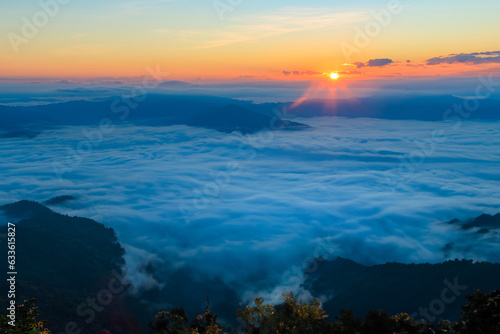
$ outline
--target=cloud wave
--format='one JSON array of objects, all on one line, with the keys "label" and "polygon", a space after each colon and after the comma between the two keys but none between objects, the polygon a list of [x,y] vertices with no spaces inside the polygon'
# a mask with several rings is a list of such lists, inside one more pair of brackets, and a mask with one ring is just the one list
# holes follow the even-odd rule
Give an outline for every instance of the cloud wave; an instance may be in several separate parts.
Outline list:
[{"label": "cloud wave", "polygon": [[[68,152],[84,139],[81,127],[45,131],[36,140],[12,139],[0,141],[2,178],[0,182],[0,203],[7,203],[22,199],[43,201],[58,195],[78,195],[78,201],[54,209],[59,212],[92,218],[116,229],[119,239],[125,246],[130,275],[137,285],[145,289],[176,289],[173,279],[224,284],[240,298],[250,298],[256,294],[272,295],[286,287],[301,290],[300,285],[283,284],[283,274],[314,255],[318,244],[327,237],[335,246],[335,254],[366,264],[394,261],[409,262],[435,262],[450,258],[465,257],[479,260],[500,261],[500,248],[495,235],[480,235],[443,223],[456,218],[461,219],[500,212],[500,183],[497,170],[500,154],[495,148],[500,145],[499,123],[463,122],[460,131],[447,131],[448,135],[422,163],[414,166],[411,178],[395,173],[405,158],[428,141],[433,130],[453,127],[445,122],[392,121],[372,119],[329,118],[306,119],[312,128],[301,132],[277,131],[245,136],[183,126],[161,127],[121,126],[104,138],[104,142],[82,158],[79,164],[58,183],[51,163],[66,159]],[[186,222],[182,208],[190,211],[190,220]],[[450,242],[460,247],[444,249]],[[387,175],[398,179],[388,183]]]}]

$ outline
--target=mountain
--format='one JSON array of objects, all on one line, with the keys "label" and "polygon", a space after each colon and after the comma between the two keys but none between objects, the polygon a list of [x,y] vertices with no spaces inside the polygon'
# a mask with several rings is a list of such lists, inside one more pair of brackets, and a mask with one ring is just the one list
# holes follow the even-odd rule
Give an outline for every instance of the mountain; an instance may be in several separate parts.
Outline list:
[{"label": "mountain", "polygon": [[470,102],[469,110],[473,110],[469,112],[464,105],[467,100],[451,96],[404,96],[402,97],[374,97],[355,99],[321,100],[307,100],[296,106],[291,103],[283,104],[287,109],[289,114],[301,117],[336,116],[340,116],[354,118],[363,117],[396,120],[442,121],[445,116],[449,119],[453,119],[457,117],[464,119],[500,120],[500,100],[490,99],[478,100],[477,107],[474,111],[471,107],[475,104]]},{"label": "mountain", "polygon": [[187,123],[189,125],[204,127],[214,129],[223,132],[239,131],[244,134],[251,133],[265,129],[279,128],[277,129],[302,129],[309,126],[300,123],[284,120],[274,118],[270,116],[258,113],[250,110],[242,106],[232,104],[227,106],[217,109],[200,113],[193,116]]},{"label": "mountain", "polygon": [[[500,100],[490,99],[478,100],[477,107],[471,102],[465,108],[466,100],[451,96],[439,96],[373,97],[357,99],[317,100],[307,100],[297,105],[293,103],[266,103],[258,104],[247,101],[209,96],[167,95],[150,94],[148,95],[128,98],[118,97],[96,102],[83,100],[24,107],[16,107],[0,106],[0,137],[33,137],[48,127],[75,125],[99,125],[100,121],[107,118],[118,124],[128,123],[152,126],[187,125],[215,129],[222,132],[241,131],[249,133],[269,128],[269,122],[277,113],[287,118],[324,116],[363,117],[398,120],[440,121],[444,119],[465,119],[500,120]],[[278,129],[305,129],[307,125],[280,119]],[[165,82],[165,85],[185,86],[186,82]]]},{"label": "mountain", "polygon": [[[53,332],[63,332],[67,322],[74,322],[83,333],[97,333],[104,329],[114,333],[147,333],[145,326],[154,313],[153,308],[169,305],[183,306],[190,316],[195,313],[206,296],[210,296],[214,310],[230,323],[235,317],[234,311],[240,301],[240,297],[234,287],[217,278],[198,278],[192,268],[146,268],[148,273],[163,278],[164,287],[147,290],[136,296],[127,293],[129,282],[119,283],[124,273],[124,251],[119,243],[114,230],[90,219],[63,215],[55,212],[40,203],[26,200],[0,206],[0,213],[10,221],[16,224],[16,270],[18,274],[16,282],[17,301],[36,297],[42,312],[41,318],[49,321],[48,326]],[[362,265],[347,259],[338,258],[328,262],[318,258],[313,268],[307,268],[303,285],[314,296],[325,300],[323,305],[327,313],[333,317],[339,315],[341,309],[352,310],[356,316],[364,317],[369,310],[384,309],[391,315],[405,312],[418,319],[422,318],[436,323],[439,318],[457,320],[462,306],[466,304],[465,296],[477,289],[490,292],[498,289],[500,280],[500,264],[476,263],[470,260],[457,260],[434,264],[410,264],[392,263],[370,266]],[[472,228],[497,227],[499,216],[483,215],[477,218],[461,222],[456,220],[449,223]],[[58,204],[67,200],[78,201],[73,196],[60,196],[48,201]],[[92,311],[88,301],[95,300],[100,311]],[[8,291],[7,282],[4,278],[0,284],[2,291]],[[0,243],[3,252],[7,253],[7,243]]]},{"label": "mountain", "polygon": [[48,118],[36,112],[25,113],[14,107],[0,105],[0,138],[7,138],[24,137],[33,138],[40,133],[37,129],[40,129],[45,124],[50,123]]},{"label": "mountain", "polygon": [[0,211],[12,221],[13,218],[15,222],[20,220],[44,214],[50,214],[52,211],[48,208],[36,202],[23,200],[18,202],[13,203],[0,206]]},{"label": "mountain", "polygon": [[457,320],[461,311],[461,306],[466,304],[465,296],[478,289],[489,292],[496,290],[500,287],[500,264],[484,263],[475,263],[471,260],[457,260],[434,264],[412,264],[390,263],[372,266],[365,266],[346,259],[338,258],[330,262],[318,261],[317,271],[309,273],[304,285],[314,296],[324,296],[329,299],[323,305],[327,313],[331,315],[339,315],[341,309],[352,310],[355,315],[363,318],[369,310],[384,309],[390,314],[398,314],[404,312],[417,319],[424,319],[430,322],[436,322],[441,319]]},{"label": "mountain", "polygon": [[54,197],[44,202],[45,204],[50,206],[54,206],[58,205],[63,204],[69,201],[73,201],[77,198],[71,195],[63,195],[61,196]]},{"label": "mountain", "polygon": [[[15,224],[16,240],[16,299],[19,303],[26,299],[35,298],[39,303],[42,319],[48,320],[48,326],[54,333],[65,331],[65,324],[72,321],[86,333],[93,333],[105,329],[118,333],[139,333],[140,329],[136,317],[140,314],[141,305],[126,294],[130,284],[122,280],[124,263],[124,251],[118,241],[114,230],[87,218],[71,217],[59,214],[36,202],[27,200],[0,206],[0,212]],[[89,299],[95,299],[97,303],[94,312],[88,304]],[[0,287],[4,291],[8,291],[7,280],[2,280]],[[2,243],[2,251],[7,254],[7,243]],[[126,332],[122,327],[128,328]]]},{"label": "mountain", "polygon": [[476,218],[464,221],[462,221],[455,219],[449,222],[449,224],[456,225],[460,225],[464,229],[480,228],[477,232],[482,234],[489,233],[491,229],[500,229],[500,213],[496,214],[497,215],[492,215],[484,214]]},{"label": "mountain", "polygon": [[[49,126],[64,126],[97,125],[105,118],[110,119],[115,124],[130,123],[140,125],[154,126],[187,125],[214,129],[225,132],[242,131],[249,133],[269,128],[269,123],[273,117],[260,112],[264,107],[245,101],[240,101],[232,99],[206,96],[164,95],[151,95],[127,99],[122,97],[99,102],[82,100],[18,108],[0,106],[0,122],[8,122],[9,126],[27,130],[37,126],[40,131]],[[306,125],[279,119],[276,123],[278,129],[299,129],[307,127]]]},{"label": "mountain", "polygon": [[169,81],[166,81],[159,84],[160,87],[165,88],[187,88],[194,87],[191,83],[183,81],[173,80]]}]

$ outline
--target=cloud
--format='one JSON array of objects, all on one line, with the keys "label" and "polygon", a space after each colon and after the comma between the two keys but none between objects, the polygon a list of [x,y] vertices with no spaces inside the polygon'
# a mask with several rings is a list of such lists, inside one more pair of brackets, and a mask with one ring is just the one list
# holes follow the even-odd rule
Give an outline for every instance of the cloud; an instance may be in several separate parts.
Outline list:
[{"label": "cloud", "polygon": [[356,68],[371,67],[380,67],[385,66],[389,64],[394,63],[393,60],[386,58],[383,58],[379,59],[372,59],[365,63],[361,62],[355,62],[351,64],[347,64],[350,65],[352,65],[356,67]]},{"label": "cloud", "polygon": [[383,59],[372,59],[367,62],[366,66],[371,67],[379,67],[387,65],[392,63],[394,62],[390,59],[385,58]]},{"label": "cloud", "polygon": [[338,72],[339,75],[359,75],[363,73],[359,71],[341,71],[343,72]]},{"label": "cloud", "polygon": [[308,70],[310,71],[282,71],[282,73],[286,76],[290,76],[288,75],[292,74],[296,76],[310,76],[321,75],[324,73]]},{"label": "cloud", "polygon": [[[246,41],[251,41],[260,40],[275,36],[297,32],[317,30],[360,22],[370,18],[369,13],[365,11],[358,11],[342,12],[334,11],[330,8],[286,7],[279,10],[279,15],[275,11],[253,15],[239,15],[227,19],[224,29],[212,29],[204,31],[196,30],[171,31],[172,38],[181,37],[185,41],[193,42],[189,49],[203,49],[224,46]],[[155,34],[159,32],[165,33],[166,31],[156,29]]]},{"label": "cloud", "polygon": [[436,57],[425,60],[427,65],[451,64],[455,63],[472,64],[481,64],[496,63],[500,63],[500,51],[494,51],[492,52],[481,52],[471,53],[451,54],[445,57]]},{"label": "cloud", "polygon": [[[59,128],[44,132],[36,140],[20,139],[1,141],[0,204],[22,199],[43,201],[58,195],[79,195],[73,208],[61,208],[61,213],[90,217],[115,229],[121,242],[126,246],[129,276],[144,289],[181,289],[169,283],[175,277],[188,278],[194,282],[214,282],[235,292],[240,299],[253,297],[255,291],[276,294],[286,287],[306,295],[300,286],[286,286],[282,280],[283,273],[313,256],[320,240],[330,236],[337,246],[335,254],[366,264],[382,263],[388,261],[415,262],[437,262],[448,258],[463,257],[500,262],[500,247],[496,236],[483,235],[479,238],[468,232],[442,223],[455,218],[461,219],[499,211],[500,205],[500,183],[496,167],[500,161],[492,148],[498,145],[498,124],[482,122],[462,122],[460,131],[453,132],[453,124],[438,122],[396,121],[321,117],[306,120],[313,127],[306,131],[281,131],[245,136],[183,126],[159,127],[119,126],[68,172],[60,183],[53,172],[53,162],[65,161],[69,152],[86,139],[82,132],[96,129],[92,127]],[[422,148],[430,147],[431,129],[451,131],[447,141],[440,143],[422,163],[414,166],[410,179],[398,173],[402,159],[419,159]],[[461,246],[451,254],[443,253],[442,248],[450,242]],[[182,207],[193,211],[188,225],[183,218]],[[238,163],[238,172],[226,174],[228,163]],[[390,187],[387,181],[388,174],[400,187]],[[195,292],[183,291],[185,297]]]}]

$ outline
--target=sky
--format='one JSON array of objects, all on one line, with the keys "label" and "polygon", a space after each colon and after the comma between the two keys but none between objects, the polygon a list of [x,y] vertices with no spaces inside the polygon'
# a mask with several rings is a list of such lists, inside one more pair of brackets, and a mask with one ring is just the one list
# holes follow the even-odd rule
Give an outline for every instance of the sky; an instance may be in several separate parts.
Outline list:
[{"label": "sky", "polygon": [[345,2],[316,0],[307,1],[215,0],[137,0],[79,1],[73,0],[9,1],[1,0],[0,5],[0,76],[2,80],[37,79],[44,80],[61,79],[132,78],[146,75],[146,68],[159,66],[174,80],[196,81],[267,80],[321,80],[333,83],[329,76],[331,72],[339,73],[341,81],[391,78],[476,76],[487,74],[500,75],[499,19],[500,3],[496,0],[468,1],[464,0],[418,1],[404,0],[398,1],[362,0]]}]

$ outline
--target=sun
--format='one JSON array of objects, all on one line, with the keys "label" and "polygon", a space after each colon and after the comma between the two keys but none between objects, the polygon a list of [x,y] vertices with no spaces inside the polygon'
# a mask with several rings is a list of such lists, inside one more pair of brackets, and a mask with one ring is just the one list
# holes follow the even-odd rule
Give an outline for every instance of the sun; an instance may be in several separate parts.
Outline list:
[{"label": "sun", "polygon": [[336,72],[332,72],[331,74],[330,72],[330,77],[331,79],[336,80],[339,78],[339,74]]}]

